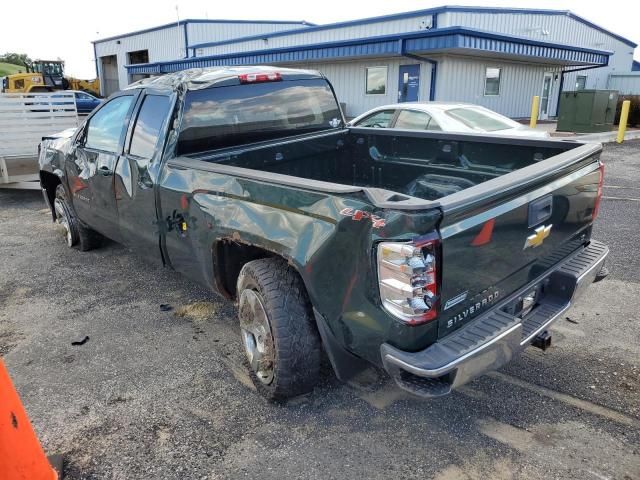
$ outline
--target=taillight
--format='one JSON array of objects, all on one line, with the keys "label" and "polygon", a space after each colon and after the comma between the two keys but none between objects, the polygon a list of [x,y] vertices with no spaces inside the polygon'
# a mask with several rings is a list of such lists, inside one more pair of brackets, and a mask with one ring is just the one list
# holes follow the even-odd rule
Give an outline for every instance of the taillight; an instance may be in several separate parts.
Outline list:
[{"label": "taillight", "polygon": [[398,242],[383,242],[378,245],[377,253],[378,275],[381,300],[384,307],[390,314],[409,325],[416,325],[428,322],[437,317],[437,306],[436,302],[438,293],[437,276],[437,250],[438,240],[434,239],[423,242],[402,243]]},{"label": "taillight", "polygon": [[597,191],[597,195],[593,211],[592,219],[595,220],[598,215],[602,196],[603,192],[604,172],[605,167],[603,162],[601,160],[599,163],[599,179]]},{"label": "taillight", "polygon": [[238,76],[240,83],[244,84],[249,83],[257,83],[264,82],[281,81],[282,79],[281,74],[277,72],[272,72],[270,73],[254,73],[242,74]]}]

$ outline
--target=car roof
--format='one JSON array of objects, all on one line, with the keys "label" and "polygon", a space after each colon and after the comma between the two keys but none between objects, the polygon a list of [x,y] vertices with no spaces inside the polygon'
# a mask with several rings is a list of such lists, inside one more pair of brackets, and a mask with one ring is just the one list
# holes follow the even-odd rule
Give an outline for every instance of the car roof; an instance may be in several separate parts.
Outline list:
[{"label": "car roof", "polygon": [[457,102],[430,101],[432,102],[407,102],[383,105],[383,106],[376,107],[371,110],[398,109],[408,109],[413,108],[417,109],[430,108],[436,108],[444,110],[461,107],[485,108],[479,105],[469,103]]},{"label": "car roof", "polygon": [[238,76],[244,74],[259,73],[257,74],[279,73],[284,80],[289,80],[319,78],[325,78],[322,74],[314,70],[293,69],[270,66],[223,66],[219,67],[195,68],[167,74],[161,76],[143,79],[128,86],[124,89],[151,88],[163,90],[198,90],[214,86],[235,85],[240,84]]},{"label": "car roof", "polygon": [[51,95],[54,96],[59,96],[70,93],[83,93],[91,96],[95,98],[98,98],[95,95],[90,92],[88,92],[80,90],[57,90]]}]

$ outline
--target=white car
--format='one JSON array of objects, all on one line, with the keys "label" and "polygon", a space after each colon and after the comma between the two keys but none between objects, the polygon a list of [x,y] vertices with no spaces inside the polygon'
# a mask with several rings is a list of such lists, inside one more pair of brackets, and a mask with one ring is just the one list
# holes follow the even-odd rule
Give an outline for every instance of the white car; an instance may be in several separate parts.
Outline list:
[{"label": "white car", "polygon": [[549,138],[548,132],[532,129],[513,120],[481,106],[462,103],[432,102],[410,102],[381,106],[368,111],[352,120],[348,125],[356,127],[387,128],[468,133],[485,133],[512,136],[521,136],[537,138]]}]

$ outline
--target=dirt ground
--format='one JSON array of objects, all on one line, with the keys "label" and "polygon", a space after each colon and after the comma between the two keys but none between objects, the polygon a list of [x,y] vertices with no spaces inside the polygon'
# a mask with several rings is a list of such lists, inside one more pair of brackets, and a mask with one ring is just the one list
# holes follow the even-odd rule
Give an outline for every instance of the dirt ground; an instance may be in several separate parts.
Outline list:
[{"label": "dirt ground", "polygon": [[[0,351],[47,453],[64,453],[68,479],[165,479],[274,478],[346,479],[411,478],[449,480],[502,479],[640,479],[640,258],[637,239],[640,234],[640,141],[607,147],[603,156],[607,171],[603,204],[594,236],[611,245],[610,277],[592,288],[554,327],[553,347],[545,352],[531,348],[501,371],[480,378],[447,397],[429,401],[412,398],[397,390],[379,371],[371,370],[349,385],[338,382],[327,367],[315,392],[282,406],[271,405],[256,394],[244,369],[234,306],[161,266],[148,264],[114,242],[87,254],[66,248],[37,191],[0,191]],[[171,305],[171,311],[161,311],[161,304]],[[90,337],[82,346],[71,343]]]}]

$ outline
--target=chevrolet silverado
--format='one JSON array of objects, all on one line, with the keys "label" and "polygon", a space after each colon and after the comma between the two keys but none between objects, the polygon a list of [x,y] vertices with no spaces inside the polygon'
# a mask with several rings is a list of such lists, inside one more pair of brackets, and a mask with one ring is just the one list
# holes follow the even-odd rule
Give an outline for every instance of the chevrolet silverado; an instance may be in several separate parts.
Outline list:
[{"label": "chevrolet silverado", "polygon": [[40,151],[40,183],[54,220],[64,227],[67,245],[86,251],[99,245],[102,237],[113,239],[237,302],[240,335],[250,373],[258,391],[272,401],[310,392],[318,378],[323,350],[340,379],[348,379],[372,364],[385,369],[399,387],[426,398],[442,395],[488,371],[499,368],[532,343],[545,348],[549,342],[548,328],[594,280],[602,278],[608,247],[590,237],[601,199],[604,168],[600,161],[601,145],[565,141],[407,130],[347,127],[330,83],[319,72],[271,67],[220,67],[185,71],[139,81],[105,100],[77,130],[44,139]]}]

